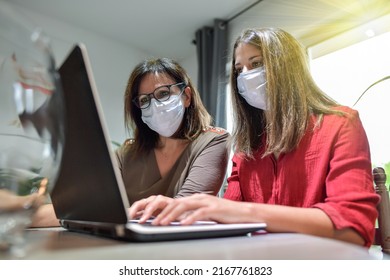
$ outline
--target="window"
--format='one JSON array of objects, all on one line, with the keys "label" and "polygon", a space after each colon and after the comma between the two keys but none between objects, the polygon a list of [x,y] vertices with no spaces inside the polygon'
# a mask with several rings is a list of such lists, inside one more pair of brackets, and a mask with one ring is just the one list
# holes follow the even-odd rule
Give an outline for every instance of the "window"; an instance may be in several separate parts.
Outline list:
[{"label": "window", "polygon": [[[390,29],[378,32],[375,27],[380,21],[382,25],[384,20],[388,20],[388,16],[374,22],[340,35],[309,49],[311,56],[311,68],[313,76],[317,83],[327,94],[340,103],[358,110],[369,140],[373,166],[382,166],[390,168],[390,141],[388,137],[390,130],[389,112],[390,106],[390,78],[370,88],[354,107],[354,104],[362,93],[373,83],[385,77],[390,75]],[[343,48],[335,50],[331,48],[337,45],[341,42]],[[388,29],[390,25],[386,23],[382,26]],[[350,42],[348,46],[344,46],[346,42]]]}]

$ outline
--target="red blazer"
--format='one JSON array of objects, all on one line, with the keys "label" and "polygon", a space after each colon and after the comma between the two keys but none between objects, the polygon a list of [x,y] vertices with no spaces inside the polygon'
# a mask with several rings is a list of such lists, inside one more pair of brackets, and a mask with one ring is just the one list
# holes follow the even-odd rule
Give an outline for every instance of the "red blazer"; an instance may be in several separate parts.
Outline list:
[{"label": "red blazer", "polygon": [[311,125],[295,150],[285,154],[281,154],[277,160],[273,155],[261,158],[265,148],[262,148],[254,154],[254,159],[246,160],[239,154],[234,155],[231,175],[228,179],[228,187],[224,197],[233,200],[283,205],[309,208],[314,207],[321,209],[330,217],[336,229],[351,228],[355,229],[366,241],[365,246],[370,246],[373,240],[377,215],[376,206],[380,197],[374,193],[372,170],[368,140],[357,111],[346,107],[338,107],[348,113],[347,117],[335,115],[325,115],[320,126],[313,130],[314,116]]}]

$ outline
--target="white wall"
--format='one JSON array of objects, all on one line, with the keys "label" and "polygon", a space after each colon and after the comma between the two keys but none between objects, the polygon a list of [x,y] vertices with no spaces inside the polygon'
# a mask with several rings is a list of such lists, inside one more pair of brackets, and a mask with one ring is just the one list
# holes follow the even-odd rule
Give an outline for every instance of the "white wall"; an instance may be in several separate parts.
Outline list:
[{"label": "white wall", "polygon": [[101,36],[86,30],[81,29],[75,26],[20,8],[19,6],[13,5],[19,12],[26,16],[29,21],[42,28],[46,34],[50,37],[57,66],[61,64],[74,43],[81,42],[86,45],[90,58],[106,121],[111,139],[122,143],[127,136],[124,128],[123,113],[123,96],[129,74],[136,64],[142,60],[151,56],[151,55],[142,51]]},{"label": "white wall", "polygon": [[[155,54],[150,54],[133,47],[78,27],[25,9],[10,2],[11,5],[26,17],[29,21],[42,28],[52,41],[53,52],[56,60],[57,66],[61,65],[63,60],[74,43],[81,42],[87,46],[97,86],[111,139],[122,143],[128,136],[124,128],[123,115],[123,96],[129,74],[135,65],[145,58],[153,57]],[[193,44],[193,54],[178,62],[186,69],[193,82],[197,86],[198,70],[196,51],[196,46]],[[249,22],[238,19],[229,23],[229,28],[228,41],[230,45],[237,35],[243,28],[243,25],[248,26],[258,26],[257,20]],[[230,60],[230,51],[228,54]]]},{"label": "white wall", "polygon": [[[22,8],[10,2],[11,5],[26,17],[29,21],[42,28],[52,41],[53,52],[58,66],[61,64],[74,43],[81,42],[87,46],[93,70],[108,128],[111,139],[122,143],[128,136],[125,132],[123,118],[123,95],[129,74],[135,65],[145,58],[153,57],[155,54],[150,54],[133,47],[78,27]],[[233,41],[243,28],[257,26],[261,24],[261,19],[243,20],[239,18],[229,23],[228,41],[230,51]],[[197,85],[198,71],[196,52],[196,47],[194,44],[193,49],[193,54],[189,56],[184,60],[178,62],[185,68],[195,85]],[[229,50],[228,55],[229,60],[231,55]]]},{"label": "white wall", "polygon": [[196,46],[194,45],[193,49],[194,47],[193,55],[189,56],[184,60],[178,61],[182,67],[186,70],[194,85],[197,86],[198,78],[197,80],[198,74],[198,65],[196,51]]}]

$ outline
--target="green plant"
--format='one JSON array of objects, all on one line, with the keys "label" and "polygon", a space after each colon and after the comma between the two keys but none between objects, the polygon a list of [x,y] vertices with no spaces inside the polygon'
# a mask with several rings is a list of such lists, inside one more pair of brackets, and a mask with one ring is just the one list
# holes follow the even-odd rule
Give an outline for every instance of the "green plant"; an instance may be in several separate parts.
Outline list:
[{"label": "green plant", "polygon": [[[0,189],[7,189],[9,188],[14,189],[15,193],[20,196],[28,195],[37,191],[43,178],[37,174],[30,172],[25,172],[23,173],[19,171],[17,175],[14,173],[0,169]],[[30,175],[35,174],[35,177]],[[23,176],[27,174],[30,176]]]}]

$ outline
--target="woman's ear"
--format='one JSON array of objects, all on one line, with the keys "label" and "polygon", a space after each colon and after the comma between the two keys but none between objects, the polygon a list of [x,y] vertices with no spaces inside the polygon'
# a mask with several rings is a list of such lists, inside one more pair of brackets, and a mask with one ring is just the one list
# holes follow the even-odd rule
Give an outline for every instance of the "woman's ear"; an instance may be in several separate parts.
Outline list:
[{"label": "woman's ear", "polygon": [[183,95],[184,99],[183,101],[184,105],[186,108],[190,106],[191,102],[192,95],[192,91],[190,87],[187,86],[184,90]]}]

